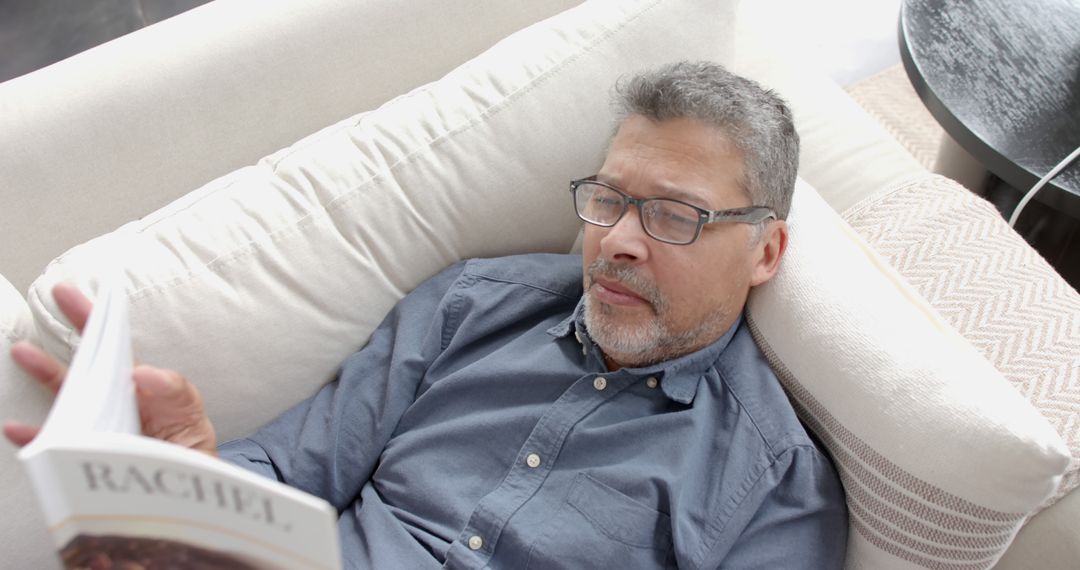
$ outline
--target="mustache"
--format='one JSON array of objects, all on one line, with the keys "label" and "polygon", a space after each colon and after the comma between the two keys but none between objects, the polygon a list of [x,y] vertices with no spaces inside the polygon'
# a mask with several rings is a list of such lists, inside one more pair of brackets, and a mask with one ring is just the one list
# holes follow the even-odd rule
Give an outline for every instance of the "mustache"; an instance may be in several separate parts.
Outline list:
[{"label": "mustache", "polygon": [[617,282],[627,287],[650,303],[658,311],[662,310],[665,304],[664,296],[652,281],[642,276],[636,269],[631,266],[612,263],[606,259],[599,257],[588,266],[586,273],[589,279],[589,288],[596,284],[596,279],[601,277],[611,281]]}]

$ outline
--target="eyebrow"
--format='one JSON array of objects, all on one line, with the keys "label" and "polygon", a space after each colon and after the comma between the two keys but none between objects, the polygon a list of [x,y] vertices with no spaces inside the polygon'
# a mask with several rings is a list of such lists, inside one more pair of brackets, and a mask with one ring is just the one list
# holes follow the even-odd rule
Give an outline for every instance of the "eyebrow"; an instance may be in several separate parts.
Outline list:
[{"label": "eyebrow", "polygon": [[[660,195],[647,196],[647,198],[670,198],[683,201],[705,209],[711,209],[707,201],[700,195],[685,190],[679,187],[663,184],[651,187],[654,189],[664,193]],[[621,184],[609,177],[598,174],[594,177],[599,181],[604,182],[616,187],[625,192],[627,191]]]}]

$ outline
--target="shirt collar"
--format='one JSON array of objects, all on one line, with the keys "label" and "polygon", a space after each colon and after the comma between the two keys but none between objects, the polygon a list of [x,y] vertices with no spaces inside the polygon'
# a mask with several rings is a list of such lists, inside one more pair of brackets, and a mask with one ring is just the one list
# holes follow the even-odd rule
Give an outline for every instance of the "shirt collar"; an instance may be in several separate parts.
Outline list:
[{"label": "shirt collar", "polygon": [[[684,404],[692,403],[702,376],[719,358],[741,324],[743,318],[741,312],[728,330],[714,342],[694,352],[664,362],[644,367],[623,369],[629,374],[642,377],[652,376],[657,378],[664,393],[671,399]],[[577,341],[586,346],[599,351],[594,342],[589,336],[584,323],[584,297],[582,297],[572,313],[560,322],[547,330],[548,334],[560,339],[566,338],[573,333]]]}]

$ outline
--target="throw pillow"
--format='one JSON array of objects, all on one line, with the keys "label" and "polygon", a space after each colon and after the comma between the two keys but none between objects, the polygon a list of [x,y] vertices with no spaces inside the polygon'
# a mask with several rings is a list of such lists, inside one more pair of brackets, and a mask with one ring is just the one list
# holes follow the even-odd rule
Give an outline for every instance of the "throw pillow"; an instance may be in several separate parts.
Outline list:
[{"label": "throw pillow", "polygon": [[907,181],[844,212],[844,218],[954,327],[982,353],[1053,425],[1071,450],[1072,461],[1059,489],[1047,500],[1046,507],[1080,485],[1080,295],[1008,225],[992,205],[946,177],[931,175]]},{"label": "throw pillow", "polygon": [[982,355],[958,334],[806,184],[800,182],[792,205],[790,246],[776,278],[752,291],[747,322],[804,421],[830,452],[844,483],[850,518],[847,568],[990,568],[1000,558],[1028,515],[1055,490],[1068,463],[1067,448],[1051,426]]}]

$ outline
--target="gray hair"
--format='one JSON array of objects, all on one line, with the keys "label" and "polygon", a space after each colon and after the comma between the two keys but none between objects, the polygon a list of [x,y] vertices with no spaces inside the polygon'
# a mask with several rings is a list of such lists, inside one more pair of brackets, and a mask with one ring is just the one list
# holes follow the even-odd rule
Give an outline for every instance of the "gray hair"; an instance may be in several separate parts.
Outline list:
[{"label": "gray hair", "polygon": [[716,127],[744,155],[744,189],[754,204],[771,207],[781,219],[785,219],[789,210],[798,167],[799,141],[789,107],[774,91],[765,89],[755,82],[731,73],[719,64],[705,61],[693,62],[684,61],[663,66],[617,82],[615,89],[616,106],[621,121],[631,115],[641,115],[656,121],[683,118],[694,119]]}]

